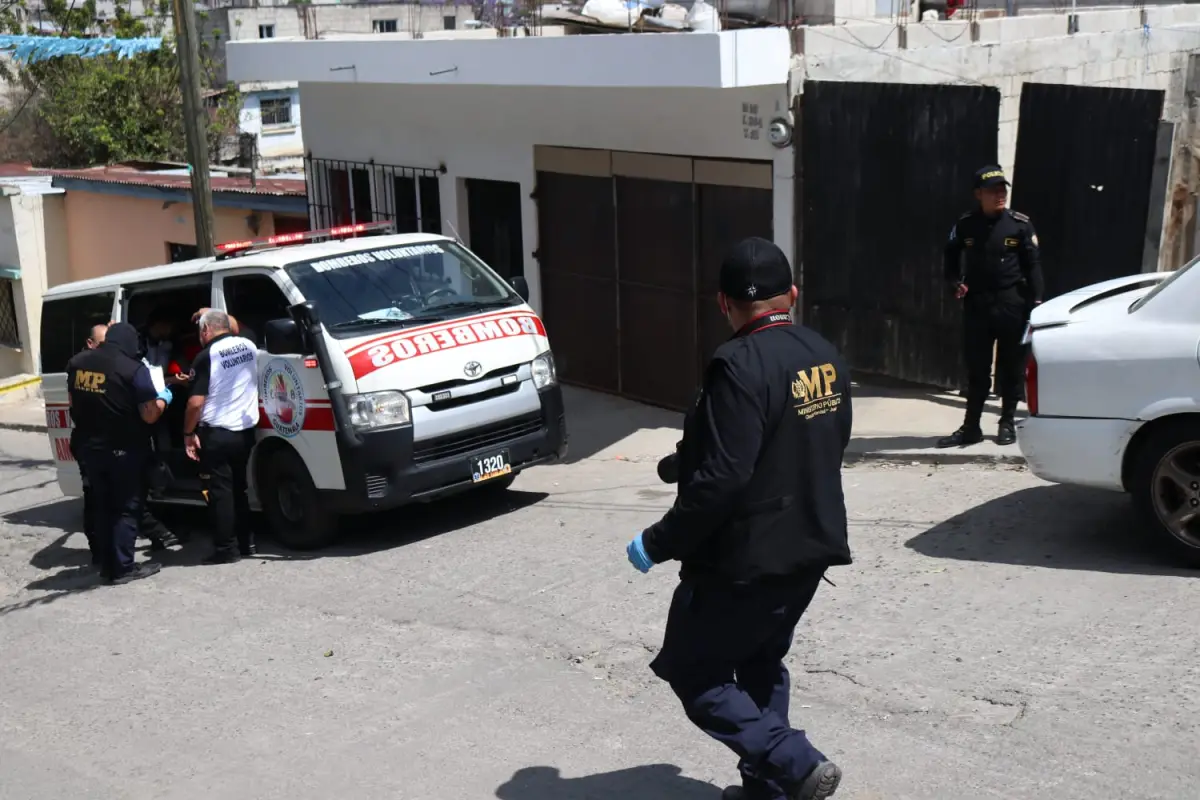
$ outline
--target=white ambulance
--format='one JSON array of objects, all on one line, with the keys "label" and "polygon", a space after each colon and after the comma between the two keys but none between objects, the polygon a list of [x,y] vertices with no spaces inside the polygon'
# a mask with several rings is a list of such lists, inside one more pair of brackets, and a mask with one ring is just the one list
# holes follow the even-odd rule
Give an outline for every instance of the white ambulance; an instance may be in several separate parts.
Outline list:
[{"label": "white ambulance", "polygon": [[[263,510],[277,539],[291,548],[323,547],[335,536],[339,515],[390,508],[465,491],[506,489],[521,470],[563,458],[567,439],[561,392],[544,325],[528,304],[528,286],[522,277],[506,282],[469,250],[449,238],[427,234],[391,235],[391,223],[374,223],[222,244],[217,256],[127,272],[55,287],[43,297],[41,350],[43,381],[50,440],[64,494],[81,495],[81,480],[69,446],[70,424],[65,364],[85,344],[91,325],[122,320],[174,342],[169,370],[188,371],[188,359],[200,347],[192,314],[203,306],[227,310],[259,345],[260,421],[249,473],[252,506]],[[166,503],[203,504],[196,463],[186,458],[181,440],[186,388],[177,394],[156,439],[167,467],[152,499]]]}]

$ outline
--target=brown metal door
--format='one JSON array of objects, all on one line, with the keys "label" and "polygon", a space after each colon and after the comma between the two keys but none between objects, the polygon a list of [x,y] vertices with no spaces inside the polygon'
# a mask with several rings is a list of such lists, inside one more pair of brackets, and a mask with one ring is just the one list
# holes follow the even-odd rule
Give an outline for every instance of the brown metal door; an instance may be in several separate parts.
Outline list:
[{"label": "brown metal door", "polygon": [[619,392],[617,291],[614,213],[610,155],[607,151],[535,147],[535,168],[537,172],[536,198],[538,209],[540,282],[542,298],[541,312],[555,355],[557,370],[565,382],[609,392]]},{"label": "brown metal door", "polygon": [[745,238],[755,236],[773,240],[773,202],[771,165],[767,163],[725,162],[695,160],[694,167],[697,196],[698,240],[698,288],[697,305],[698,337],[697,364],[700,376],[716,348],[730,337],[731,331],[728,323],[719,310],[716,299],[721,261],[732,247]]},{"label": "brown metal door", "polygon": [[628,153],[613,153],[617,206],[617,248],[619,264],[619,355],[622,395],[677,410],[688,406],[697,385],[696,352],[697,347],[694,208],[691,159]]}]

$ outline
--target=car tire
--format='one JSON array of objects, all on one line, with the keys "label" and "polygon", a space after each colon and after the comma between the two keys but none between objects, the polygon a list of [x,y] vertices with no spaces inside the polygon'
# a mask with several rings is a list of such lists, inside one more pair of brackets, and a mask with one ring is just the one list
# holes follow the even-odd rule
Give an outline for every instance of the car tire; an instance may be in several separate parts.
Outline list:
[{"label": "car tire", "polygon": [[264,490],[260,498],[273,538],[288,548],[299,550],[314,550],[328,545],[337,535],[337,518],[322,504],[322,498],[301,458],[291,449],[280,449],[270,455],[264,470]]},{"label": "car tire", "polygon": [[[1181,561],[1195,567],[1200,567],[1200,419],[1186,419],[1156,427],[1138,447],[1132,463],[1130,489],[1138,515],[1147,529]],[[1193,508],[1199,515],[1180,525],[1171,523],[1172,512],[1190,513]]]}]

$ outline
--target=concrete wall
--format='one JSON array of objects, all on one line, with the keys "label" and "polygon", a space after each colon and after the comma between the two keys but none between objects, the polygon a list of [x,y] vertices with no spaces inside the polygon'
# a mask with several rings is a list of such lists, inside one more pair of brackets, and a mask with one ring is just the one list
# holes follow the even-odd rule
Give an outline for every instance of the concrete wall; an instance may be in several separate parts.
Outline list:
[{"label": "concrete wall", "polygon": [[905,28],[906,46],[901,48],[901,27],[883,22],[840,26],[807,27],[798,36],[798,55],[793,59],[792,90],[799,93],[804,80],[871,81],[910,83],[982,83],[1000,88],[1001,96],[998,163],[1011,172],[1014,161],[1021,89],[1026,81],[1165,90],[1165,120],[1180,121],[1185,111],[1184,87],[1188,53],[1200,51],[1200,5],[1146,8],[1146,27],[1137,9],[1091,11],[1079,14],[1079,33],[1069,34],[1066,14],[1047,14],[980,20],[976,42],[968,22],[913,23]]},{"label": "concrete wall", "polygon": [[[275,171],[298,171],[303,169],[304,143],[301,128],[301,117],[299,88],[295,85],[242,85],[243,104],[239,122],[239,131],[256,135],[261,168],[266,172]],[[291,116],[290,123],[262,126],[261,101],[265,99],[287,98],[290,103]]]},{"label": "concrete wall", "polygon": [[273,38],[305,38],[314,39],[347,34],[373,34],[375,20],[396,20],[398,31],[425,33],[440,32],[447,29],[445,17],[455,17],[455,30],[461,30],[475,15],[468,4],[424,5],[409,3],[362,3],[358,4],[313,4],[269,6],[254,8],[225,8],[208,11],[201,23],[205,37],[211,44],[219,68],[218,83],[225,83],[225,42],[260,39],[260,25],[273,26]]},{"label": "concrete wall", "polygon": [[[101,276],[132,269],[169,263],[168,243],[195,244],[194,221],[190,204],[171,202],[165,208],[162,201],[94,192],[71,190],[66,195],[65,209],[68,262],[68,282]],[[218,207],[214,209],[215,224],[214,237],[217,242],[274,235],[274,215],[257,211],[260,221],[257,233],[248,225],[249,211]]]},{"label": "concrete wall", "polygon": [[55,226],[61,223],[61,215],[62,195],[25,194],[6,188],[0,199],[0,263],[7,267],[19,267],[21,279],[13,282],[13,296],[21,346],[16,348],[0,344],[0,379],[22,374],[38,373],[41,305],[41,299],[48,286],[48,272],[62,272],[63,250],[52,245],[65,239],[64,230]]},{"label": "concrete wall", "polygon": [[754,104],[765,121],[787,107],[786,85],[738,89],[625,89],[591,88],[368,85],[301,83],[301,102],[306,111],[305,144],[315,157],[365,161],[374,159],[377,164],[424,168],[447,167],[439,182],[444,231],[458,230],[468,242],[464,179],[475,178],[518,182],[521,187],[525,270],[536,307],[540,307],[538,264],[532,256],[538,241],[536,202],[528,197],[534,189],[533,145],[548,145],[773,162],[775,201],[775,238],[787,252],[792,253],[793,162],[790,148],[776,149],[765,139],[765,129],[744,126],[743,104]]}]

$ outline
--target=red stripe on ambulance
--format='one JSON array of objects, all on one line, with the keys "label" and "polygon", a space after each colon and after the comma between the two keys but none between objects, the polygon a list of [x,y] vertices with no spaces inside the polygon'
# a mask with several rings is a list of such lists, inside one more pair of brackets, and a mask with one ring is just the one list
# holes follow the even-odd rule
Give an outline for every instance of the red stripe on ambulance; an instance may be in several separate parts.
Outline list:
[{"label": "red stripe on ambulance", "polygon": [[546,336],[545,328],[537,316],[529,312],[496,318],[467,320],[458,324],[441,327],[435,330],[421,329],[404,332],[349,356],[352,370],[357,380],[377,370],[397,362],[410,360],[425,355],[478,343],[521,336]]}]

